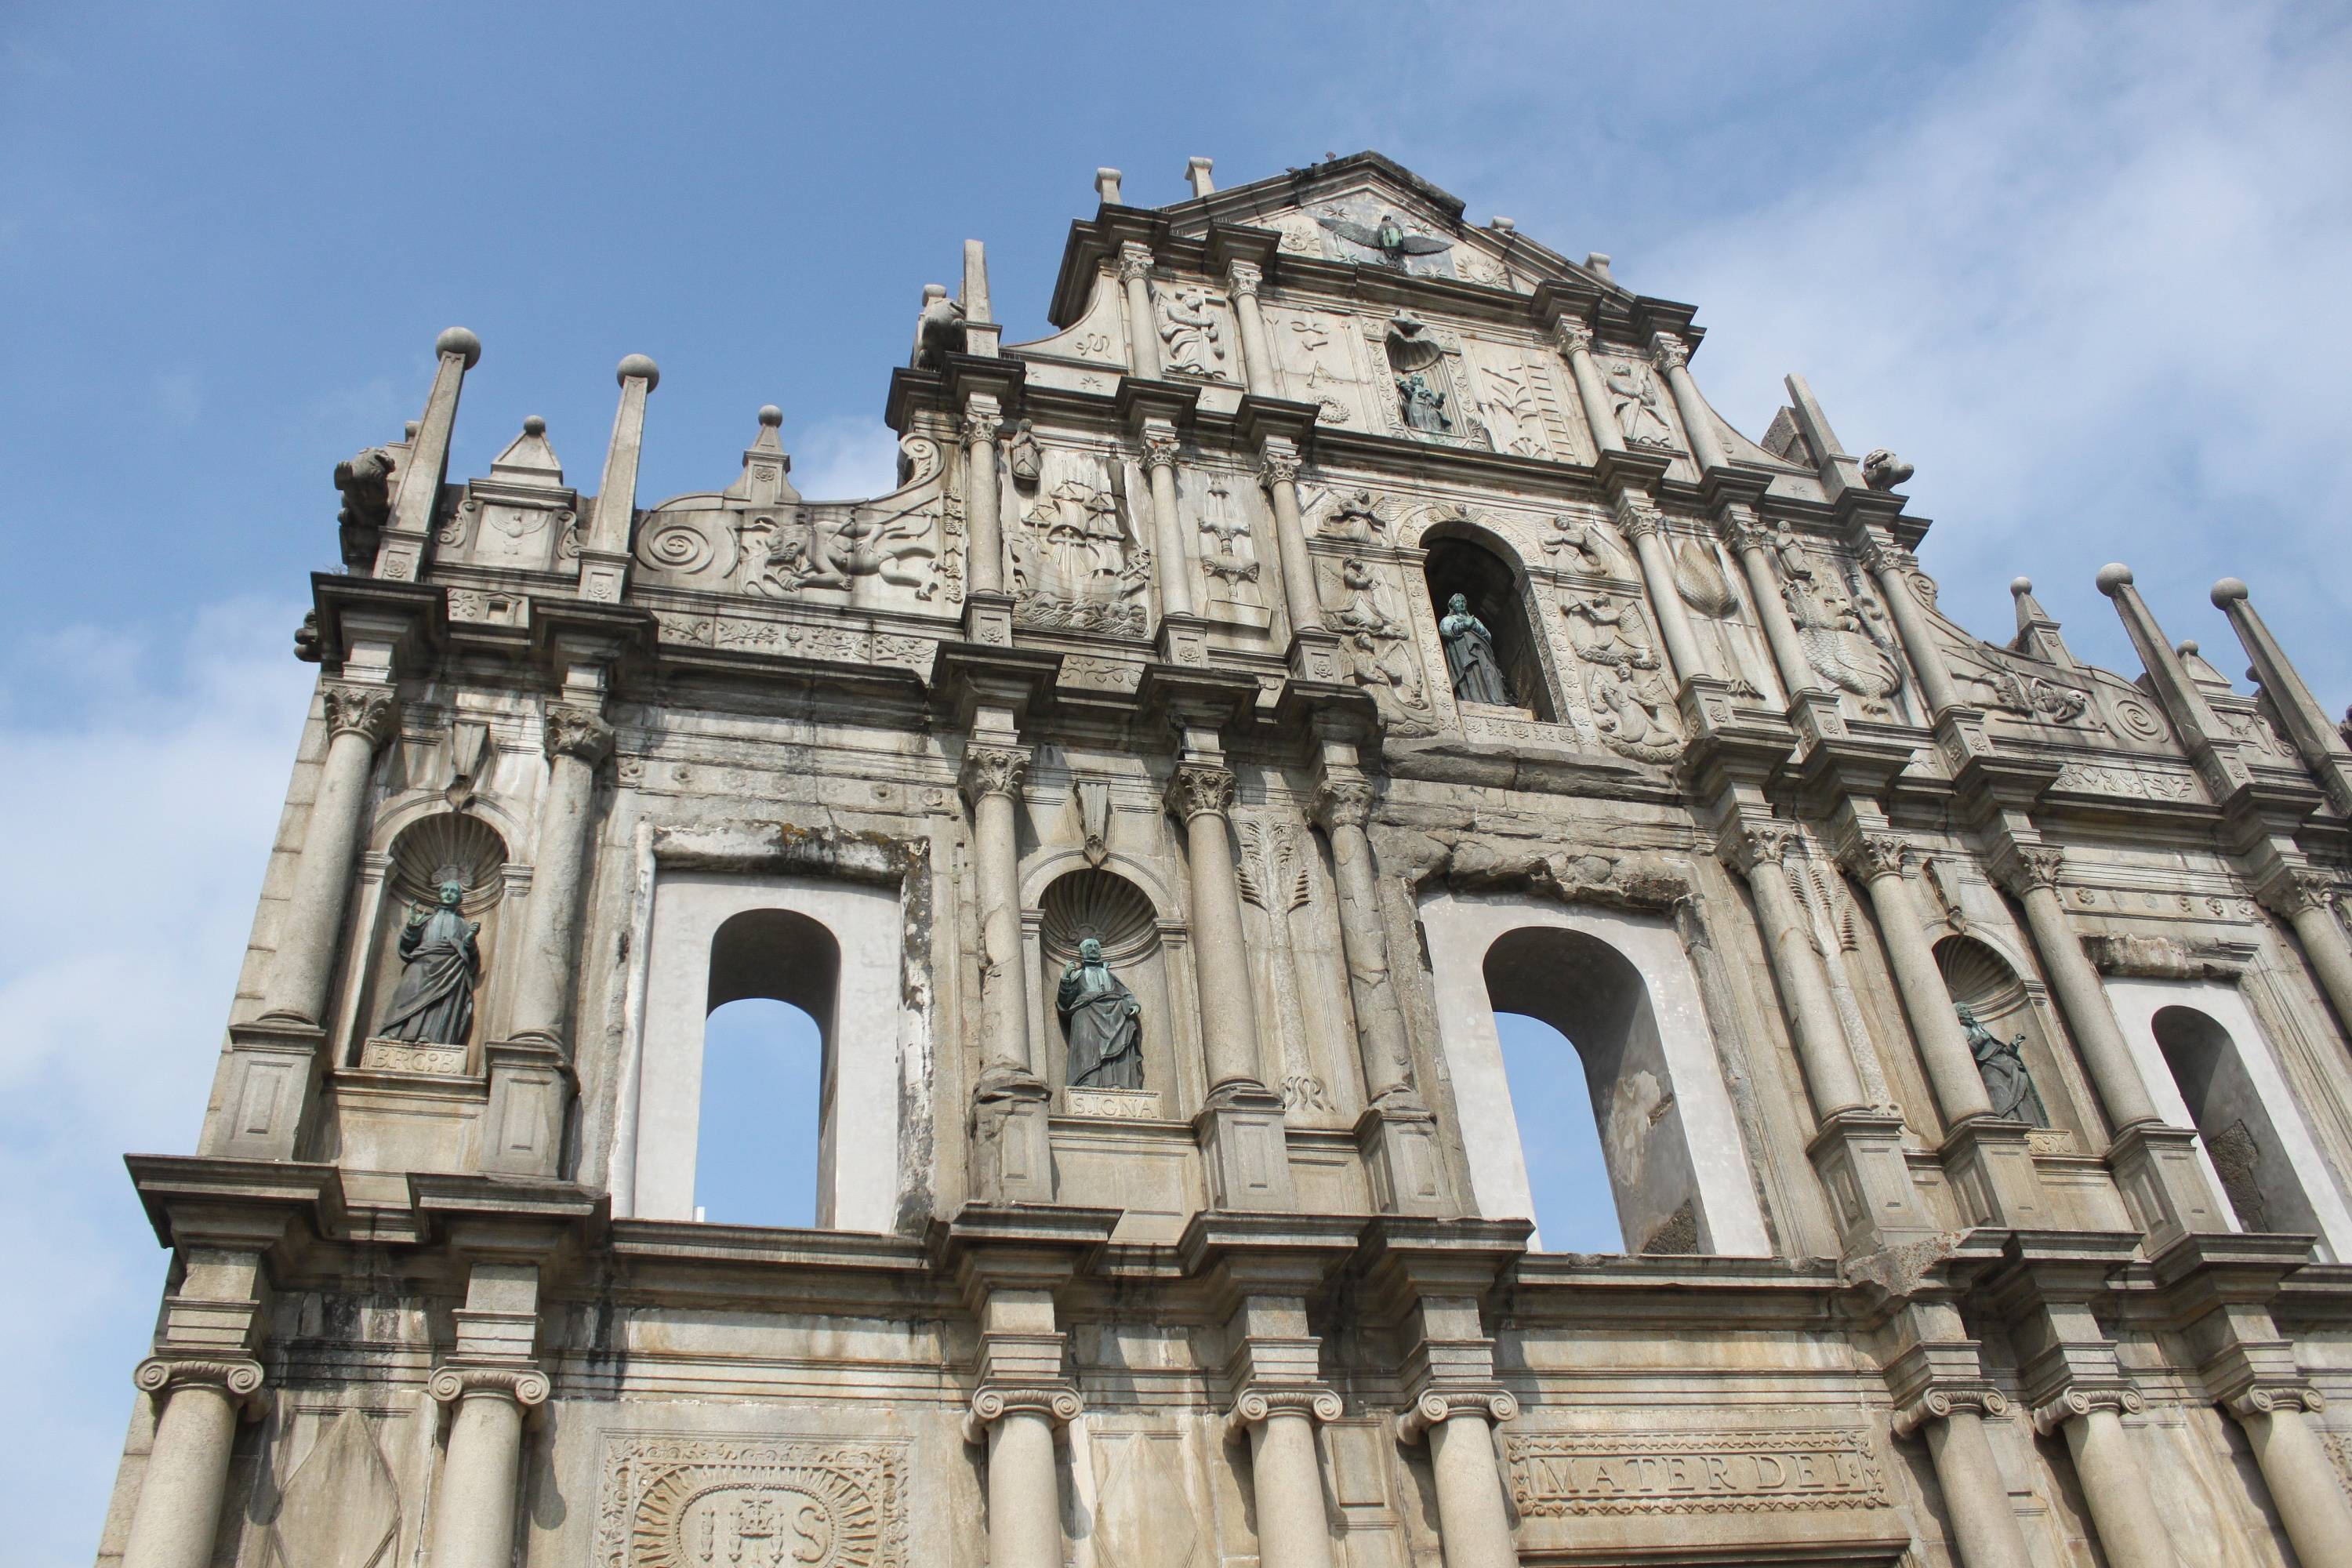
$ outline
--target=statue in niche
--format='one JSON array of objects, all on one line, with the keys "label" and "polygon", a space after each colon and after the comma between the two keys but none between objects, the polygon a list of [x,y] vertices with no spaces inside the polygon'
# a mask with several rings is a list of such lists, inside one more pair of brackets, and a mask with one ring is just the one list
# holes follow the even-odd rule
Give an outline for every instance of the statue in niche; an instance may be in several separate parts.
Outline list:
[{"label": "statue in niche", "polygon": [[1079,942],[1077,957],[1065,967],[1057,991],[1056,1010],[1066,1034],[1069,1048],[1067,1082],[1074,1087],[1140,1090],[1144,1087],[1140,1052],[1140,1004],[1130,990],[1112,973],[1104,960],[1100,941],[1090,936]]},{"label": "statue in niche", "polygon": [[1654,379],[1644,366],[1635,362],[1607,360],[1601,362],[1614,416],[1622,439],[1630,447],[1656,450],[1674,450],[1672,426],[1663,416],[1660,394]]},{"label": "statue in niche", "polygon": [[1160,335],[1164,346],[1164,367],[1167,374],[1213,380],[1225,380],[1225,353],[1221,341],[1221,327],[1213,312],[1212,296],[1203,288],[1189,285],[1153,292]]},{"label": "statue in niche", "polygon": [[1454,421],[1446,409],[1444,394],[1431,385],[1422,371],[1414,371],[1396,379],[1401,416],[1410,427],[1428,434],[1451,435]]},{"label": "statue in niche", "polygon": [[465,890],[462,870],[451,864],[435,871],[437,902],[433,908],[415,904],[397,941],[404,968],[392,1001],[376,1029],[375,1037],[423,1044],[465,1045],[473,1028],[473,994],[479,978],[478,922],[465,921],[458,910]]},{"label": "statue in niche", "polygon": [[2021,1057],[2022,1035],[2004,1043],[1978,1020],[1970,1007],[1964,1004],[1955,1005],[1956,1015],[1964,1030],[1996,1116],[2044,1128],[2050,1126],[2049,1115]]},{"label": "statue in niche", "polygon": [[1463,701],[1498,706],[1516,705],[1509,684],[1502,670],[1487,627],[1471,612],[1465,594],[1452,595],[1440,628],[1454,697]]}]

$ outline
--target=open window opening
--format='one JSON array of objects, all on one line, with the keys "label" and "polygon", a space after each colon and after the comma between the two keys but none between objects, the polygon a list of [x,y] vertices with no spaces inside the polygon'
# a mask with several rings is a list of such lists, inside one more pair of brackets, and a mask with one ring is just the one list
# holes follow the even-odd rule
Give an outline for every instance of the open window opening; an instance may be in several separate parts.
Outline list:
[{"label": "open window opening", "polygon": [[2248,1071],[2240,1042],[2215,1018],[2194,1007],[2172,1005],[2157,1009],[2151,1021],[2152,1032],[2225,1194],[2243,1230],[2325,1236],[2324,1228],[2264,1100]]},{"label": "open window opening", "polygon": [[[1523,708],[1546,723],[1556,720],[1541,657],[1527,607],[1527,596],[1519,575],[1503,557],[1471,538],[1441,537],[1428,542],[1423,574],[1436,617],[1442,625],[1454,597],[1459,595],[1485,629],[1499,668],[1507,705]],[[1466,700],[1489,700],[1493,696],[1465,693],[1458,675],[1454,682],[1457,697]]]},{"label": "open window opening", "polygon": [[727,919],[712,936],[703,1045],[701,1089],[693,1187],[696,1218],[725,1223],[829,1226],[834,1223],[834,1023],[841,960],[839,946],[827,928],[807,916],[782,910],[751,910]]},{"label": "open window opening", "polygon": [[[1598,1152],[1614,1212],[1619,1250],[1654,1256],[1713,1251],[1704,1205],[1650,992],[1640,971],[1613,947],[1582,931],[1536,926],[1505,932],[1486,952],[1485,980],[1502,1038],[1512,1103],[1532,1182],[1538,1164],[1549,1165],[1557,1180],[1574,1182],[1578,1143],[1590,1137]],[[1593,1221],[1575,1217],[1599,1207],[1597,1188],[1559,1192],[1550,1205],[1580,1235],[1597,1234]],[[1573,1053],[1573,1062],[1521,1026],[1516,1061],[1502,1019],[1516,1014],[1548,1026]],[[1586,1102],[1578,1117],[1571,1090],[1580,1069]],[[1544,1246],[1562,1246],[1545,1226]],[[1546,1207],[1540,1196],[1536,1204],[1540,1226]]]},{"label": "open window opening", "polygon": [[1581,1056],[1566,1035],[1536,1016],[1497,1011],[1496,1024],[1525,1158],[1529,1193],[1543,1246],[1549,1250],[1620,1255],[1627,1250],[1594,1110],[1590,1080]]}]

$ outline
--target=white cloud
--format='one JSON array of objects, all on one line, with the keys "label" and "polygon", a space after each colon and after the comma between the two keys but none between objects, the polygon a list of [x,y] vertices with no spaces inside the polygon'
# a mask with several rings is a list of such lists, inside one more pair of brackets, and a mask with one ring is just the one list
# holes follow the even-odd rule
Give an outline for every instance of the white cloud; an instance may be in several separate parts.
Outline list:
[{"label": "white cloud", "polygon": [[44,1351],[21,1362],[11,1402],[43,1432],[0,1477],[0,1497],[16,1529],[11,1553],[26,1563],[89,1562],[131,1401],[128,1374],[146,1344],[164,1265],[120,1163],[124,1151],[188,1151],[194,1142],[299,729],[310,670],[289,658],[294,605],[245,602],[202,613],[177,640],[134,643],[84,628],[6,650],[0,666],[10,699],[0,724],[0,817],[13,824],[14,896],[0,905],[0,1242],[30,1288],[0,1296],[0,1337]]},{"label": "white cloud", "polygon": [[844,415],[821,421],[787,443],[793,455],[793,486],[811,500],[851,500],[881,496],[895,488],[898,450],[897,435],[877,419]]},{"label": "white cloud", "polygon": [[2225,671],[2243,668],[2204,591],[2219,574],[2241,574],[2325,700],[2352,694],[2352,651],[2335,630],[2346,610],[2339,551],[2352,317],[2340,283],[2352,270],[2352,29],[2305,25],[2277,5],[2044,5],[1842,159],[1805,172],[1766,205],[1697,226],[1630,281],[1645,290],[1696,300],[1715,331],[1694,368],[1726,413],[1753,434],[1780,403],[1782,372],[1805,372],[1849,448],[1890,445],[1918,464],[1915,510],[1941,520],[1922,554],[1945,585],[1945,605],[1982,636],[2008,634],[2008,578],[2031,574],[2082,651],[2137,672],[2091,575],[2107,559],[2129,560],[2172,636],[2226,648]]}]

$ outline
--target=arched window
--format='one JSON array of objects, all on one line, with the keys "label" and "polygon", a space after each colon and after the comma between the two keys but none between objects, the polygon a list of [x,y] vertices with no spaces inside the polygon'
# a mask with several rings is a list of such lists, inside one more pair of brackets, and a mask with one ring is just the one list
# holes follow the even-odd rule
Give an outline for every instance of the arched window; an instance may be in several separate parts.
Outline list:
[{"label": "arched window", "polygon": [[832,1030],[840,954],[831,932],[810,918],[788,910],[764,910],[739,913],[722,923],[712,941],[694,1182],[695,1217],[716,1222],[807,1226],[827,1223],[834,1206],[829,1184],[826,1048]]},{"label": "arched window", "polygon": [[1615,1254],[1628,1251],[1594,1111],[1591,1077],[1572,1040],[1538,1017],[1496,1010],[1496,1024],[1515,1114],[1520,1127],[1530,1197],[1544,1247],[1556,1251]]},{"label": "arched window", "polygon": [[1453,595],[1461,595],[1489,633],[1514,703],[1547,722],[1556,720],[1542,658],[1530,621],[1524,584],[1510,563],[1486,546],[1471,538],[1451,535],[1429,538],[1423,573],[1435,615],[1442,622]]},{"label": "arched window", "polygon": [[2321,1235],[2324,1229],[2265,1102],[2249,1073],[2239,1044],[2218,1020],[2201,1010],[2183,1005],[2160,1007],[2150,1021],[2153,1034],[2227,1199],[2244,1230]]}]

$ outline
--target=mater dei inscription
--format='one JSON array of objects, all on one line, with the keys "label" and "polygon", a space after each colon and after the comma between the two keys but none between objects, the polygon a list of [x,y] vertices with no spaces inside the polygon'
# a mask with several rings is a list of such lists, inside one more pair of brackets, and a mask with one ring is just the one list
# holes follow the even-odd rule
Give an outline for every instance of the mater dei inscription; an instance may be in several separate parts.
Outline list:
[{"label": "mater dei inscription", "polygon": [[1525,1517],[1556,1517],[1585,1514],[1734,1511],[1772,1510],[1885,1508],[1894,1501],[1873,1441],[1862,1431],[1823,1429],[1719,1433],[1536,1434],[1509,1436],[1505,1445],[1514,1503]]},{"label": "mater dei inscription", "polygon": [[[1529,1563],[2179,1568],[2352,1564],[2352,1505],[2336,1470],[2352,1433],[2352,743],[2232,578],[2191,626],[2161,626],[2124,564],[2096,574],[2135,668],[2091,666],[2024,577],[2010,626],[1969,629],[1943,612],[1891,430],[1838,429],[1801,376],[1758,429],[1714,407],[1698,308],[1642,291],[1643,260],[1552,246],[1370,152],[1219,187],[1204,157],[1155,197],[1102,169],[1054,272],[993,280],[980,240],[905,283],[907,352],[865,384],[787,388],[810,406],[881,407],[898,460],[867,497],[802,496],[778,405],[719,432],[670,428],[653,359],[622,357],[609,443],[530,416],[478,476],[451,472],[477,336],[444,331],[415,421],[320,477],[318,529],[340,548],[293,645],[319,670],[193,1154],[128,1161],[170,1268],[96,1560],[108,1568],[1514,1568]],[[771,1057],[791,1085],[752,1092],[707,1026],[742,1001],[799,1008],[820,1047]],[[638,494],[643,457],[745,446],[682,495]],[[2069,395],[2027,365],[2008,397]]]}]

